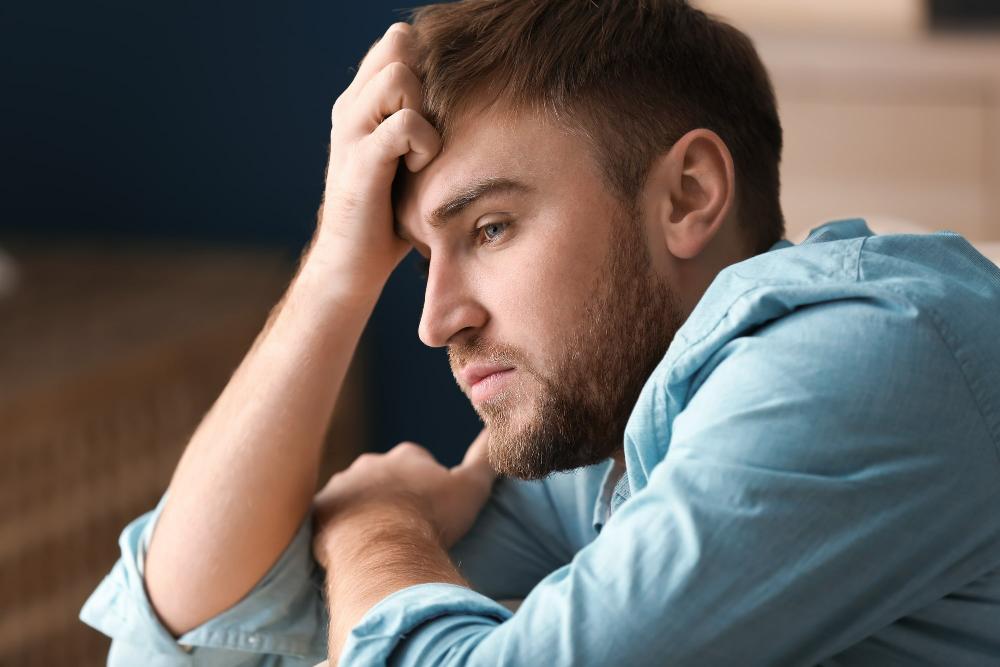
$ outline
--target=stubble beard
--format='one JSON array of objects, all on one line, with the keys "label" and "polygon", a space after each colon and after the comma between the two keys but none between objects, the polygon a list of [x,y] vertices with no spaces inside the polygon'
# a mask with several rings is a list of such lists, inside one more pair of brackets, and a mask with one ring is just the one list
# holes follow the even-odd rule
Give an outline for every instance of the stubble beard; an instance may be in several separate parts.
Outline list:
[{"label": "stubble beard", "polygon": [[612,242],[596,277],[595,286],[577,323],[567,334],[561,358],[555,361],[550,377],[531,367],[521,352],[509,346],[489,343],[477,338],[448,350],[453,372],[472,359],[516,367],[515,379],[503,391],[474,407],[490,431],[488,452],[491,465],[499,474],[525,479],[540,479],[552,473],[594,464],[610,457],[623,446],[625,426],[643,385],[664,355],[682,321],[676,297],[670,287],[652,273],[638,214],[631,210],[613,223]]}]

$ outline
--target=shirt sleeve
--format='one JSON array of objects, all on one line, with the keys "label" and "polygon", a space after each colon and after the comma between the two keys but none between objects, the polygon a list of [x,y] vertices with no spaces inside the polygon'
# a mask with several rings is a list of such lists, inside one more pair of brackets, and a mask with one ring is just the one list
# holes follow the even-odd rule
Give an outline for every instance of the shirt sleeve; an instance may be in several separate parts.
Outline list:
[{"label": "shirt sleeve", "polygon": [[[283,554],[262,580],[239,603],[177,639],[163,626],[152,607],[144,585],[143,572],[146,550],[166,499],[165,495],[153,510],[137,518],[124,529],[119,539],[121,557],[81,609],[80,619],[113,639],[108,664],[132,667],[139,664],[176,665],[201,665],[250,664],[313,665],[327,656],[328,619],[323,592],[324,573],[313,558],[311,517],[306,519]],[[546,575],[569,561],[575,551],[569,540],[582,539],[578,534],[586,512],[576,512],[575,494],[584,500],[593,490],[598,470],[582,475],[567,475],[543,481],[500,480],[469,534],[456,545],[451,555],[464,575],[483,595],[507,601],[519,601]]]},{"label": "shirt sleeve", "polygon": [[119,540],[121,555],[113,568],[86,602],[80,613],[81,620],[113,639],[107,664],[132,667],[142,664],[169,666],[222,665],[280,665],[284,667],[312,666],[326,657],[328,620],[322,595],[323,573],[311,556],[311,520],[305,520],[279,559],[251,591],[232,607],[175,639],[159,620],[146,593],[143,576],[146,549],[165,500],[165,495],[155,509],[137,518],[124,529]]},{"label": "shirt sleeve", "polygon": [[651,472],[647,485],[619,508],[596,540],[537,586],[514,615],[474,592],[454,585],[424,584],[401,590],[377,603],[350,634],[340,665],[647,665],[817,664],[980,575],[996,561],[1000,534],[995,508],[1000,496],[997,452],[956,361],[929,316],[902,303],[872,299],[836,302],[804,308],[719,347],[690,389],[690,399],[672,421],[649,413],[633,417],[650,424],[639,431],[657,439],[668,454]]},{"label": "shirt sleeve", "polygon": [[477,592],[496,600],[521,600],[547,575],[570,561],[575,553],[593,537],[592,509],[599,487],[603,466],[572,473],[561,473],[542,480],[530,481],[502,478],[497,481],[490,498],[467,535],[451,549],[450,556],[464,577]]}]

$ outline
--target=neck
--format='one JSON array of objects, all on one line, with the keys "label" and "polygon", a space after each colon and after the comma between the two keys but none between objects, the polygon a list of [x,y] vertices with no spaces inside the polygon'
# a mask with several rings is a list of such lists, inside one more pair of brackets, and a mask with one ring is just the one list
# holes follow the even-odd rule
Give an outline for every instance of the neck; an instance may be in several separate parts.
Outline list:
[{"label": "neck", "polygon": [[624,469],[625,465],[624,448],[620,447],[613,452],[610,458],[615,461],[615,462]]}]

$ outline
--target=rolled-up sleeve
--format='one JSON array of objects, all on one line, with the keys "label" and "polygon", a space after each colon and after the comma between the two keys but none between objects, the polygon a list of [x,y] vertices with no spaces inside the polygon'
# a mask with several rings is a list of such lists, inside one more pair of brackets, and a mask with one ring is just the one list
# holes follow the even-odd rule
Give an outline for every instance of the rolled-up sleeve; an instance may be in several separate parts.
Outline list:
[{"label": "rolled-up sleeve", "polygon": [[[681,412],[670,420],[651,413],[637,416],[637,431],[670,449],[640,490],[614,514],[597,539],[536,587],[513,616],[472,590],[450,585],[424,584],[399,591],[375,605],[352,632],[341,655],[341,666],[647,665],[817,664],[973,579],[994,561],[1000,532],[994,511],[999,498],[997,453],[954,357],[929,319],[904,305],[860,300],[804,309],[721,346],[705,366]],[[644,392],[670,391],[654,382]]]},{"label": "rolled-up sleeve", "polygon": [[[328,619],[323,593],[324,573],[311,555],[312,524],[307,517],[283,554],[263,579],[236,605],[175,640],[154,612],[144,584],[143,573],[146,550],[167,496],[163,497],[155,509],[133,520],[120,534],[120,559],[83,606],[80,619],[113,639],[108,664],[126,666],[143,665],[312,665],[327,657]],[[504,609],[491,599],[520,600],[545,576],[567,562],[587,537],[585,525],[590,512],[578,509],[578,496],[586,498],[595,494],[601,472],[597,467],[540,481],[501,480],[469,533],[450,554],[466,578],[484,595],[490,609]]]},{"label": "rolled-up sleeve", "polygon": [[175,639],[157,617],[146,592],[143,576],[146,549],[166,497],[153,510],[137,518],[124,529],[119,540],[120,558],[84,605],[80,613],[81,620],[113,639],[107,664],[133,667],[137,665],[280,665],[288,667],[312,666],[326,657],[327,616],[322,597],[322,573],[311,554],[311,521],[305,520],[279,559],[251,591],[231,608]]}]

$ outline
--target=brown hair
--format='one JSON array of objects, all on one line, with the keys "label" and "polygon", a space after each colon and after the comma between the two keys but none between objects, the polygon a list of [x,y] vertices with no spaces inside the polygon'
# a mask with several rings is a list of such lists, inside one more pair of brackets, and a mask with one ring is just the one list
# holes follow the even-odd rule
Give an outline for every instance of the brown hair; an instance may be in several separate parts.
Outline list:
[{"label": "brown hair", "polygon": [[415,67],[424,84],[424,114],[447,137],[449,125],[478,98],[501,99],[509,111],[538,110],[587,138],[612,191],[625,203],[633,205],[655,157],[668,149],[688,130],[703,127],[715,131],[729,147],[735,164],[739,218],[747,230],[752,253],[762,252],[784,235],[784,223],[779,200],[779,173],[782,133],[770,80],[748,36],[679,0],[464,0],[418,8],[411,16],[421,51]]}]

